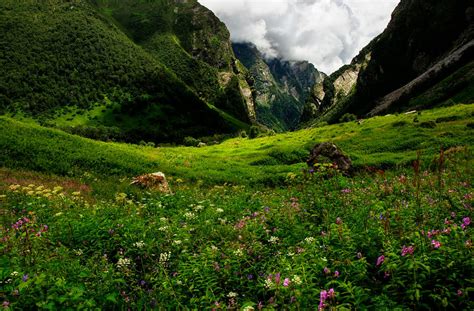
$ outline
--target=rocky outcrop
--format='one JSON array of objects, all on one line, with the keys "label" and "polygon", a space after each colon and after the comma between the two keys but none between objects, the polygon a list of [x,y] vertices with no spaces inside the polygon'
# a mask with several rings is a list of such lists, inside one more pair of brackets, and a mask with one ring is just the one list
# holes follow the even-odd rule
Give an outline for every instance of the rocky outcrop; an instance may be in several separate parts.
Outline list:
[{"label": "rocky outcrop", "polygon": [[165,174],[161,172],[157,172],[155,173],[147,174],[136,177],[132,179],[131,185],[135,185],[143,188],[163,193],[168,194],[172,193],[166,178]]},{"label": "rocky outcrop", "polygon": [[324,142],[319,144],[315,145],[311,151],[307,163],[309,167],[314,167],[318,163],[331,163],[339,170],[345,174],[349,174],[352,169],[352,162],[350,158],[346,155],[343,152],[338,146],[333,143],[329,142]]},{"label": "rocky outcrop", "polygon": [[248,43],[233,43],[234,53],[239,60],[248,70],[247,76],[253,95],[255,106],[256,116],[256,120],[260,123],[278,131],[282,131],[294,128],[298,125],[306,102],[310,95],[315,84],[321,80],[322,75],[313,65],[308,62],[302,61],[296,62],[279,59],[267,59],[258,50],[255,45]]},{"label": "rocky outcrop", "polygon": [[393,13],[391,21],[383,33],[366,46],[350,65],[344,66],[322,83],[324,92],[314,92],[323,95],[323,99],[317,98],[312,102],[319,103],[319,119],[323,121],[336,122],[343,113],[352,113],[360,116],[373,115],[395,111],[432,106],[442,103],[461,94],[464,101],[470,102],[474,100],[472,93],[468,91],[474,83],[474,79],[470,64],[474,55],[472,45],[474,37],[474,6],[472,1],[459,0],[445,1],[402,0]]}]

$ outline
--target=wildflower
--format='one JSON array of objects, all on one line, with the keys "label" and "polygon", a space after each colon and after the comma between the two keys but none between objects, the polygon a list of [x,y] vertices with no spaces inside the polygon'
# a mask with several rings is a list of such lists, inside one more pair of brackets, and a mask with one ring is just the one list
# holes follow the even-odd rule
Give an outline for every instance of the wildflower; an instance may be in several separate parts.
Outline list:
[{"label": "wildflower", "polygon": [[342,219],[339,217],[337,217],[336,221],[336,225],[337,223],[338,225],[342,224]]},{"label": "wildflower", "polygon": [[289,278],[285,278],[283,284],[284,287],[288,287],[290,284],[290,279]]},{"label": "wildflower", "polygon": [[384,261],[385,260],[385,256],[383,255],[382,255],[378,257],[376,265],[377,266],[381,265]]},{"label": "wildflower", "polygon": [[253,280],[254,278],[253,274],[248,274],[247,277],[248,280]]},{"label": "wildflower", "polygon": [[330,288],[328,292],[328,298],[331,299],[335,297],[335,292],[333,288]]},{"label": "wildflower", "polygon": [[77,256],[81,256],[83,253],[84,252],[80,249],[78,250],[73,250]]},{"label": "wildflower", "polygon": [[300,285],[302,282],[300,277],[296,275],[294,275],[291,281],[296,285]]},{"label": "wildflower", "polygon": [[275,283],[278,285],[280,283],[281,275],[279,272],[277,274],[276,272],[274,279],[275,279]]},{"label": "wildflower", "polygon": [[218,213],[222,213],[225,211],[221,208],[217,208],[216,211]]},{"label": "wildflower", "polygon": [[180,240],[175,240],[174,239],[173,244],[177,245],[181,245],[182,243],[182,241]]},{"label": "wildflower", "polygon": [[258,310],[262,310],[264,306],[262,302],[260,300],[257,306]]},{"label": "wildflower", "polygon": [[234,292],[229,292],[227,296],[228,297],[230,298],[234,298],[238,296],[238,294]]},{"label": "wildflower", "polygon": [[120,268],[125,268],[131,264],[131,263],[130,259],[126,258],[119,258],[118,263],[117,261],[117,266]]},{"label": "wildflower", "polygon": [[331,271],[330,270],[328,267],[325,267],[323,270],[324,274],[328,275],[328,273],[329,275]]},{"label": "wildflower", "polygon": [[28,274],[24,274],[22,278],[22,281],[25,282],[27,281],[29,277]]},{"label": "wildflower", "polygon": [[465,226],[469,226],[471,222],[471,221],[470,217],[467,217],[463,218],[463,223]]},{"label": "wildflower", "polygon": [[159,261],[163,263],[164,262],[165,262],[169,261],[171,254],[170,252],[164,252],[166,253],[161,253],[160,255],[160,259]]},{"label": "wildflower", "polygon": [[342,193],[346,194],[351,193],[351,190],[346,188],[347,189],[342,189],[341,192]]},{"label": "wildflower", "polygon": [[251,311],[255,310],[254,307],[250,306],[247,306],[241,310],[246,311]]},{"label": "wildflower", "polygon": [[16,271],[13,271],[10,275],[10,276],[15,277],[19,275],[20,274]]},{"label": "wildflower", "polygon": [[313,237],[307,237],[306,239],[305,237],[305,242],[308,244],[310,244],[314,242],[315,240],[315,238]]},{"label": "wildflower", "polygon": [[140,242],[136,242],[132,245],[138,248],[139,249],[143,248],[145,245],[146,244],[142,241],[138,241]]},{"label": "wildflower", "polygon": [[340,275],[339,271],[336,270],[334,274],[334,277],[338,278]]},{"label": "wildflower", "polygon": [[162,222],[167,222],[168,219],[165,217],[161,217],[160,220]]},{"label": "wildflower", "polygon": [[269,289],[273,287],[273,282],[270,276],[269,279],[268,277],[265,281],[265,285],[264,286]]},{"label": "wildflower", "polygon": [[274,236],[271,236],[269,240],[267,241],[273,244],[277,243],[279,240],[279,238]]},{"label": "wildflower", "polygon": [[238,249],[234,251],[234,255],[238,256],[240,256],[238,257],[243,256],[243,252],[242,249],[238,248],[240,249]]},{"label": "wildflower", "polygon": [[164,232],[162,231],[167,231],[169,227],[167,226],[161,226],[163,227],[159,227],[158,230]]},{"label": "wildflower", "polygon": [[9,307],[10,303],[10,302],[6,300],[2,303],[2,307],[5,308],[5,309]]},{"label": "wildflower", "polygon": [[457,296],[459,296],[459,297],[463,295],[463,294],[462,290],[458,289],[457,292]]},{"label": "wildflower", "polygon": [[404,245],[403,245],[401,253],[401,256],[406,256],[408,254],[412,255],[414,252],[414,247],[412,246],[407,247]]},{"label": "wildflower", "polygon": [[75,196],[80,196],[81,194],[81,192],[79,191],[75,191],[77,192],[73,192],[72,195]]},{"label": "wildflower", "polygon": [[466,240],[465,245],[466,247],[470,248],[472,246],[472,242],[470,240]]},{"label": "wildflower", "polygon": [[188,219],[192,219],[196,218],[196,215],[192,212],[186,212],[184,215],[185,218]]},{"label": "wildflower", "polygon": [[357,256],[358,259],[361,259],[363,256],[361,252],[358,252],[356,256]]},{"label": "wildflower", "polygon": [[441,245],[441,242],[434,240],[431,241],[432,246],[436,249],[439,249]]}]

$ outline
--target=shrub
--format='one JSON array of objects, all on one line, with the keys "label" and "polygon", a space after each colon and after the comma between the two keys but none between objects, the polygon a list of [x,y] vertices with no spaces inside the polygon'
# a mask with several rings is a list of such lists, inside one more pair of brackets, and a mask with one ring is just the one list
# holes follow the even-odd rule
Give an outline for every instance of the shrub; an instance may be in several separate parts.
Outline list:
[{"label": "shrub", "polygon": [[189,136],[184,138],[183,142],[185,146],[196,147],[200,142],[199,140]]},{"label": "shrub", "polygon": [[339,121],[342,123],[349,122],[357,120],[357,116],[353,114],[349,113],[345,113],[340,119]]}]

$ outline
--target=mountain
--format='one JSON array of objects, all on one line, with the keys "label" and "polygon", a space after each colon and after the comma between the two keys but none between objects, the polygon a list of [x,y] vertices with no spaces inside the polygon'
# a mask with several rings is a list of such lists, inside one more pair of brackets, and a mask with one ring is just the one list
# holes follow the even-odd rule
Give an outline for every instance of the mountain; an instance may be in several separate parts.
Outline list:
[{"label": "mountain", "polygon": [[322,80],[323,76],[313,65],[305,61],[292,62],[283,60],[278,58],[266,59],[256,46],[250,43],[234,43],[233,46],[234,53],[239,60],[248,70],[248,78],[252,87],[253,91],[257,121],[275,130],[282,131],[295,128],[298,124],[305,104],[310,95],[312,89],[314,85]]},{"label": "mountain", "polygon": [[[373,115],[405,110],[422,108],[455,102],[471,103],[474,99],[474,10],[473,1],[460,0],[442,1],[402,0],[393,13],[390,23],[383,33],[376,38],[355,57],[351,63],[343,67],[315,86],[311,103],[313,109],[306,109],[312,116],[324,121],[335,122],[345,113],[351,113],[360,116]],[[306,113],[305,120],[311,118]]]},{"label": "mountain", "polygon": [[53,0],[45,1],[27,0],[21,1],[5,0],[0,2],[0,110],[12,116],[37,120],[41,123],[60,127],[81,126],[86,133],[101,131],[123,140],[178,141],[187,136],[203,136],[245,128],[256,119],[250,89],[232,51],[227,28],[212,13],[194,0],[155,0],[149,1],[115,0]]}]

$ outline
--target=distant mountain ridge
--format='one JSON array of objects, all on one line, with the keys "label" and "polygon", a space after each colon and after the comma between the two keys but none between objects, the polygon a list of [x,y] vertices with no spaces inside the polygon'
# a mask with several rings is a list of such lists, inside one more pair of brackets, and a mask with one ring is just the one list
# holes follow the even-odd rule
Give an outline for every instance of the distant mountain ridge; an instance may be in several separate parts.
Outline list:
[{"label": "distant mountain ridge", "polygon": [[253,43],[233,43],[234,52],[236,56],[245,67],[249,70],[255,105],[257,121],[271,128],[281,131],[292,129],[298,125],[306,102],[310,95],[315,84],[322,81],[324,74],[319,72],[312,64],[306,61],[288,61],[277,58],[266,59]]},{"label": "distant mountain ridge", "polygon": [[302,118],[306,120],[315,119],[321,121],[337,122],[344,113],[352,113],[360,117],[412,109],[419,109],[452,102],[473,103],[474,96],[474,0],[433,1],[414,0],[402,0],[393,13],[391,21],[383,33],[376,38],[357,55],[349,65],[344,66],[316,86],[313,98],[306,109],[308,113]]}]

